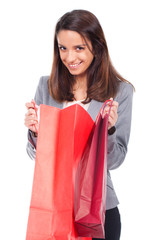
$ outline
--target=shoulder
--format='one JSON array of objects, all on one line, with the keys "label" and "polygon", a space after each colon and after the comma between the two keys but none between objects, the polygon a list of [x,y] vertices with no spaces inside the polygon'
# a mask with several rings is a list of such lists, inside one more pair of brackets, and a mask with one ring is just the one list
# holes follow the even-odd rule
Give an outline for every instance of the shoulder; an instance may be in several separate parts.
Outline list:
[{"label": "shoulder", "polygon": [[43,95],[43,98],[46,94],[48,96],[49,95],[49,91],[48,84],[49,76],[41,76],[38,84],[38,88],[37,89],[39,94],[42,95]]},{"label": "shoulder", "polygon": [[39,81],[39,82],[36,93],[35,98],[36,104],[38,105],[43,104],[55,107],[62,109],[63,107],[63,103],[60,103],[53,99],[50,94],[49,91],[48,80],[49,82],[49,76],[42,76]]},{"label": "shoulder", "polygon": [[41,76],[39,82],[38,87],[44,89],[44,88],[48,88],[48,84],[49,76]]},{"label": "shoulder", "polygon": [[134,90],[133,86],[130,83],[126,82],[122,82],[122,80],[119,84],[119,87],[117,95],[114,100],[118,102],[119,103],[118,112],[119,117],[122,112],[123,114],[124,117],[126,112],[127,115],[131,113],[132,109],[133,95]]},{"label": "shoulder", "polygon": [[130,83],[121,81],[119,82],[119,86],[117,94],[115,98],[116,101],[120,101],[126,99],[132,99],[133,95],[134,88],[133,87]]},{"label": "shoulder", "polygon": [[35,96],[35,101],[37,105],[43,104],[44,102],[44,98],[45,100],[47,96],[48,99],[49,95],[48,82],[49,76],[44,76],[40,77],[40,78],[37,88]]}]

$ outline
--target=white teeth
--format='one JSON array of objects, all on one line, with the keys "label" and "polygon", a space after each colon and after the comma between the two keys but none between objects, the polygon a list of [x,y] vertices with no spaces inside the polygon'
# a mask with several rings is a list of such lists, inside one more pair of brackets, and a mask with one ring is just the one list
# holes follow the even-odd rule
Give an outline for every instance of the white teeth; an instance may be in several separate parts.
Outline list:
[{"label": "white teeth", "polygon": [[77,64],[71,64],[68,66],[72,67],[75,67],[81,64],[79,63]]},{"label": "white teeth", "polygon": [[74,67],[78,65],[79,64],[76,64],[72,65],[69,66]]}]

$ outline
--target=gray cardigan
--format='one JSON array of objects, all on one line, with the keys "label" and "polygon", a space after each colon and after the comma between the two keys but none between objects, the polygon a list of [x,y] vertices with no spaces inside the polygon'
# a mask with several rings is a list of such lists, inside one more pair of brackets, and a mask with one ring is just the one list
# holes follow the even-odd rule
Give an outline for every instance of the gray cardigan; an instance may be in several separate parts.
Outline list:
[{"label": "gray cardigan", "polygon": [[[119,103],[118,112],[118,120],[115,126],[116,130],[112,135],[108,135],[108,140],[107,159],[108,163],[107,164],[107,192],[106,209],[110,209],[116,207],[119,203],[114,189],[109,170],[116,169],[121,165],[125,158],[127,151],[127,147],[129,139],[130,133],[131,121],[132,107],[133,87],[129,84],[124,82],[120,82],[119,90],[117,95],[114,100]],[[62,109],[63,107],[63,103],[58,103],[50,96],[48,88],[48,76],[44,76],[40,78],[40,80],[36,92],[35,97],[35,101],[37,105],[43,104],[53,106]],[[32,132],[28,131],[28,135],[27,152],[31,159],[35,159],[36,149],[36,138],[32,137],[31,133]],[[91,100],[88,111],[94,122],[97,115],[103,103],[93,100]]]}]

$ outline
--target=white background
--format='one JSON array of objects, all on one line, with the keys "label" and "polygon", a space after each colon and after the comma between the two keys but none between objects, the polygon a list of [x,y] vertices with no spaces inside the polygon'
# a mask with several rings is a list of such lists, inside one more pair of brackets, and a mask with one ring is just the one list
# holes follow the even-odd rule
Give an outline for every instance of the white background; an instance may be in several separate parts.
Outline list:
[{"label": "white background", "polygon": [[159,125],[160,121],[159,106],[159,84],[160,78],[159,69],[160,43],[159,26],[160,18],[158,0],[149,1],[145,0],[123,0],[89,1],[83,0],[79,1],[65,0],[56,1],[46,0],[5,0],[0,3],[0,109],[1,142],[0,159],[0,238],[4,240],[13,239],[20,240],[25,239],[33,177],[34,163],[26,154],[27,130],[24,126],[25,103],[33,98],[40,75],[50,75],[52,60],[54,27],[59,17],[68,11],[81,8],[89,10],[97,16],[104,30],[112,61],[117,70],[126,78],[133,83],[137,92],[134,94],[132,128],[127,157],[122,166],[112,172],[112,176],[115,188],[121,204],[119,206],[122,222],[121,240],[150,239],[160,239],[159,224],[160,206],[159,208],[160,198],[159,190],[160,174],[160,142],[159,138],[160,130]]}]

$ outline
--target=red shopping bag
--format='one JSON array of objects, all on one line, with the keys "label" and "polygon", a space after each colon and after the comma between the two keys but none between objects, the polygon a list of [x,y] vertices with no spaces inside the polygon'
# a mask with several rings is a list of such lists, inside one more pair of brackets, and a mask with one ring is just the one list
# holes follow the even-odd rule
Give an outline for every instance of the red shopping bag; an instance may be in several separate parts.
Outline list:
[{"label": "red shopping bag", "polygon": [[35,165],[33,184],[27,229],[26,240],[90,240],[90,238],[79,238],[75,229],[73,217],[74,185],[74,179],[77,166],[80,159],[94,123],[89,114],[80,106],[77,104],[62,110],[50,106],[40,105],[40,120],[38,134]]},{"label": "red shopping bag", "polygon": [[107,145],[108,123],[108,119],[109,113],[103,120],[100,112],[97,122],[94,127],[91,134],[86,147],[79,164],[76,175],[76,180],[75,199],[74,206],[75,224],[78,235],[82,237],[105,238],[104,224],[105,222],[105,214],[106,192],[107,170]]}]

